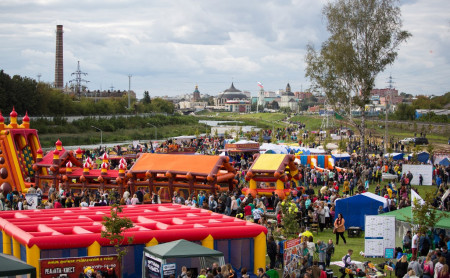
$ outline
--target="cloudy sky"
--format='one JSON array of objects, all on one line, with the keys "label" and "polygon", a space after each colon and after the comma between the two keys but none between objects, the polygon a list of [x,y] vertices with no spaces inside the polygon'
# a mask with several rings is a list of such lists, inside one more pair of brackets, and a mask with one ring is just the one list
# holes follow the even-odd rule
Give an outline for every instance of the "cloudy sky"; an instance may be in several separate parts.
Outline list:
[{"label": "cloudy sky", "polygon": [[[233,81],[238,89],[257,93],[257,81],[262,82],[266,90],[275,91],[285,87],[288,81],[294,91],[306,90],[310,84],[304,75],[304,60],[306,45],[312,42],[317,48],[328,37],[321,11],[325,0],[150,0],[146,1],[128,0],[1,0],[0,5],[0,68],[10,75],[17,74],[37,79],[46,82],[54,82],[55,48],[55,26],[61,23],[64,27],[64,83],[68,82],[80,61],[82,71],[87,73],[88,87],[92,90],[113,88],[123,90],[128,90],[128,74],[132,74],[131,87],[141,97],[145,89],[152,95],[178,95],[192,92],[197,83],[201,92],[214,95],[230,86]],[[395,82],[394,86],[402,93],[440,95],[450,91],[450,0],[402,0],[401,5],[404,27],[414,36],[400,48],[398,60],[377,78],[377,88],[385,88],[390,74]]]}]

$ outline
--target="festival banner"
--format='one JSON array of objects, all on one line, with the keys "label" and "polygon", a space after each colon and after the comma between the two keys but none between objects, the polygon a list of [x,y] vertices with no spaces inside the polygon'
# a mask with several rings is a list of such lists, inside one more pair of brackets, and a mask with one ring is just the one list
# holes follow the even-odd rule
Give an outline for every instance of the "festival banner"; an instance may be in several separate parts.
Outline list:
[{"label": "festival banner", "polygon": [[284,273],[291,273],[298,268],[298,264],[300,259],[302,250],[301,249],[301,242],[300,237],[296,239],[288,240],[284,242]]},{"label": "festival banner", "polygon": [[66,277],[70,278],[87,277],[96,277],[96,273],[102,275],[101,277],[112,278],[118,278],[122,277],[121,267],[117,255],[113,255],[109,256],[76,257],[66,258],[40,259],[40,278],[53,278]]}]

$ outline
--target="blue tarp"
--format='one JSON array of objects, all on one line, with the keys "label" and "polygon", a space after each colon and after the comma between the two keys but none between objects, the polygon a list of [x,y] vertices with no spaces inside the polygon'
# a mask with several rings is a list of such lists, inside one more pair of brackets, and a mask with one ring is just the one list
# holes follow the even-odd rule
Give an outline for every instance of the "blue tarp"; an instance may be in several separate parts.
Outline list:
[{"label": "blue tarp", "polygon": [[335,209],[336,213],[336,218],[340,212],[345,220],[345,226],[347,230],[350,227],[361,227],[364,231],[365,219],[365,215],[378,215],[378,211],[379,207],[384,205],[382,202],[370,197],[362,195],[356,195],[351,197],[337,200]]},{"label": "blue tarp", "polygon": [[450,165],[450,162],[448,158],[445,158],[439,162],[439,165],[448,166]]},{"label": "blue tarp", "polygon": [[429,159],[429,154],[426,152],[422,152],[418,154],[417,157],[418,161],[423,163],[427,163]]}]

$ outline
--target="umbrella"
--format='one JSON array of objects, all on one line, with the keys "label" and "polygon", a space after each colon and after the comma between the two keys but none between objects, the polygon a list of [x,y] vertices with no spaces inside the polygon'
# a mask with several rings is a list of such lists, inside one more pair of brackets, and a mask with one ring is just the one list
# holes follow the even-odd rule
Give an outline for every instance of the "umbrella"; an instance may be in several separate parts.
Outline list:
[{"label": "umbrella", "polygon": [[300,234],[300,236],[304,236],[309,237],[314,235],[308,230]]}]

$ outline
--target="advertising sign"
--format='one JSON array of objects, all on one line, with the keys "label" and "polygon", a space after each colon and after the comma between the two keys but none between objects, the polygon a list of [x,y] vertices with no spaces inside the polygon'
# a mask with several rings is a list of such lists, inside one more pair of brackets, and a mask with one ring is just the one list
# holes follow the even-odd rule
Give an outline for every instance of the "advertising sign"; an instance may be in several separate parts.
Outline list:
[{"label": "advertising sign", "polygon": [[155,257],[145,252],[144,277],[149,278],[159,278],[161,277],[162,269],[162,263],[161,259]]},{"label": "advertising sign", "polygon": [[175,276],[176,274],[176,264],[174,263],[170,264],[164,264],[163,267],[163,278],[168,278],[172,275]]},{"label": "advertising sign", "polygon": [[121,277],[121,270],[117,255],[110,256],[79,257],[64,258],[42,259],[40,261],[40,278],[55,278],[64,277],[77,278],[85,274],[87,278],[90,272],[91,277],[96,277],[97,273],[105,277]]},{"label": "advertising sign", "polygon": [[422,175],[423,179],[423,185],[432,185],[432,181],[433,167],[432,165],[419,165],[407,164],[403,164],[402,167],[402,175],[407,173],[410,172],[413,174],[413,178],[411,182],[412,185],[419,185],[420,181],[419,179],[419,175]]},{"label": "advertising sign", "polygon": [[38,204],[38,194],[34,193],[27,193],[25,196],[26,202],[27,200],[28,208],[29,209],[36,209]]},{"label": "advertising sign", "polygon": [[302,254],[301,243],[300,238],[289,240],[288,240],[284,242],[284,273],[291,273],[296,269],[297,269],[300,258]]},{"label": "advertising sign", "polygon": [[366,215],[365,218],[365,253],[364,251],[366,257],[379,257],[390,256],[390,250],[396,247],[395,240],[395,216],[384,216]]}]

